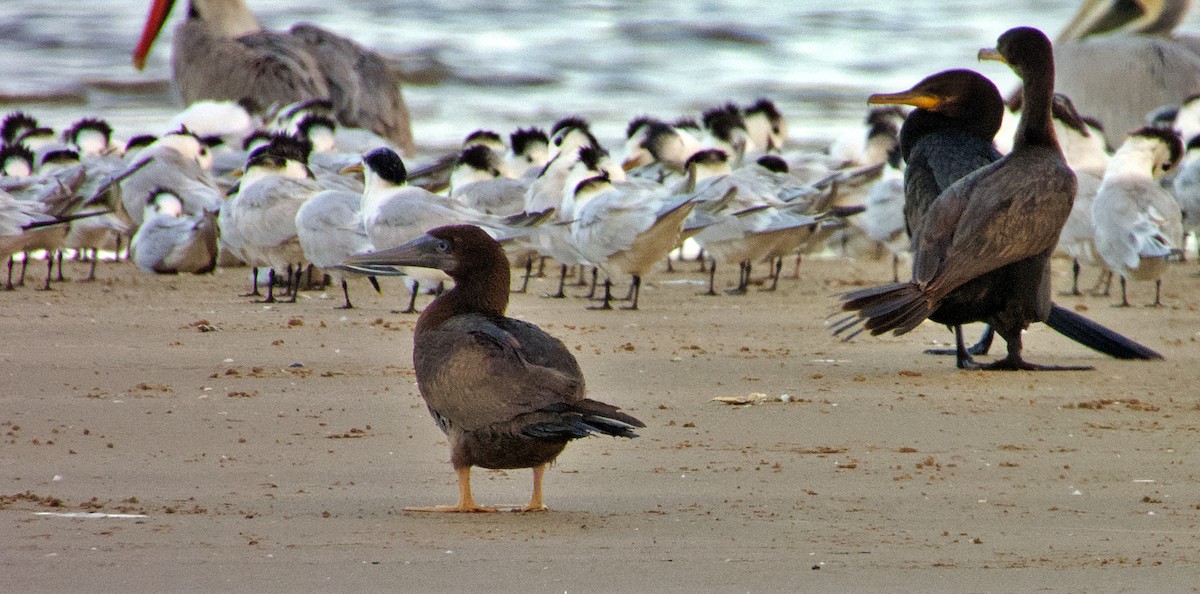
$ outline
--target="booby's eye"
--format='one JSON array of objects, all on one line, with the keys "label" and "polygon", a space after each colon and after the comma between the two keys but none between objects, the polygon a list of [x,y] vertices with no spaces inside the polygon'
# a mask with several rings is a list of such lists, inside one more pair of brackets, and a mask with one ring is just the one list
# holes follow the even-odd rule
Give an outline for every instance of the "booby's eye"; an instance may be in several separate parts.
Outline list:
[{"label": "booby's eye", "polygon": [[440,238],[437,242],[436,247],[437,251],[445,253],[450,251],[450,242]]},{"label": "booby's eye", "polygon": [[1163,171],[1169,171],[1172,167],[1173,166],[1169,163],[1164,163],[1162,166]]}]

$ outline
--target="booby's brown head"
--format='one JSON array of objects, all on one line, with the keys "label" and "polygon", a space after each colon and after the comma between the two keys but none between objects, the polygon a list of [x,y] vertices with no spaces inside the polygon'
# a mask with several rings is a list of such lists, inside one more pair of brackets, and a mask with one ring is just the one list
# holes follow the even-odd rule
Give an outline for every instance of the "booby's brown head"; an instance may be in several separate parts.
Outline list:
[{"label": "booby's brown head", "polygon": [[441,296],[425,310],[418,324],[418,332],[424,327],[435,327],[449,317],[462,313],[479,313],[491,315],[502,315],[508,305],[510,277],[509,263],[500,244],[480,228],[472,225],[455,225],[436,228],[421,237],[397,247],[349,257],[343,263],[348,266],[408,266],[439,269],[445,272],[455,280],[455,287]]}]

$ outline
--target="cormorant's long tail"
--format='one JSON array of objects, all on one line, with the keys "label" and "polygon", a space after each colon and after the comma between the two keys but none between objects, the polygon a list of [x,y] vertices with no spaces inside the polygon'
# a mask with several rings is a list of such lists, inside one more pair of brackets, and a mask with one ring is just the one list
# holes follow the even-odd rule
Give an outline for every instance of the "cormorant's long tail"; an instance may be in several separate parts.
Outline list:
[{"label": "cormorant's long tail", "polygon": [[856,313],[833,322],[834,334],[838,336],[851,329],[856,329],[844,339],[848,341],[864,329],[874,336],[891,330],[898,335],[912,330],[931,314],[930,301],[918,285],[911,283],[895,283],[847,292],[838,297],[843,301],[841,310]]},{"label": "cormorant's long tail", "polygon": [[1077,313],[1057,305],[1053,305],[1049,316],[1044,323],[1061,334],[1085,346],[1118,359],[1138,359],[1147,360],[1163,358],[1161,354]]}]

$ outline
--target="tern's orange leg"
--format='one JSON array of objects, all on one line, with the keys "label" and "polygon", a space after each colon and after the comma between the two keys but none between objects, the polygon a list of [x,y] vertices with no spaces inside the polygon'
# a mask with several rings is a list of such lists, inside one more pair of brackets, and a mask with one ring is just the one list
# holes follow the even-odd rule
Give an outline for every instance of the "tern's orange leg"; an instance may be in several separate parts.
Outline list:
[{"label": "tern's orange leg", "polygon": [[[471,493],[470,481],[471,467],[456,468],[460,493],[459,502],[456,506],[449,506],[445,505],[429,507],[410,507],[404,508],[405,511],[428,512],[495,512],[496,508],[479,506],[475,502]],[[540,491],[537,495],[540,502]]]}]

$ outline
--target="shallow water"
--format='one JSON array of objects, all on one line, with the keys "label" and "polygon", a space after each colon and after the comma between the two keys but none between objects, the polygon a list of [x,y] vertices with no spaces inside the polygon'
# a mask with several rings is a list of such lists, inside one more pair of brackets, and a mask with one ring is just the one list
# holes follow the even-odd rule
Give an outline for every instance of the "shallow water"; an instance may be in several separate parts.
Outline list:
[{"label": "shallow water", "polygon": [[[299,20],[313,21],[400,59],[409,69],[418,64],[445,66],[436,84],[405,87],[418,142],[428,148],[456,142],[476,127],[506,132],[518,125],[548,125],[562,115],[579,114],[591,118],[602,140],[617,140],[629,118],[642,114],[674,118],[729,100],[745,103],[763,95],[774,99],[789,117],[794,139],[828,138],[860,123],[868,93],[904,89],[931,72],[958,67],[977,68],[1006,90],[1016,80],[1002,64],[976,64],[975,53],[1012,25],[1034,25],[1054,35],[1076,8],[1077,2],[1013,1],[863,0],[784,2],[667,0],[658,2],[606,1],[547,3],[537,0],[507,2],[430,0],[424,2],[281,0],[249,0],[266,27],[283,28]],[[180,106],[162,83],[136,93],[125,87],[110,91],[96,82],[161,83],[168,80],[172,20],[156,44],[144,73],[135,72],[129,60],[150,2],[99,2],[84,13],[42,0],[4,0],[0,10],[0,92],[5,95],[54,93],[66,99],[59,103],[11,102],[0,110],[23,108],[57,126],[84,115],[107,116],[122,135],[158,130]],[[1200,15],[1193,13],[1182,29],[1200,30]],[[185,2],[179,2],[172,19],[182,18]]]}]

